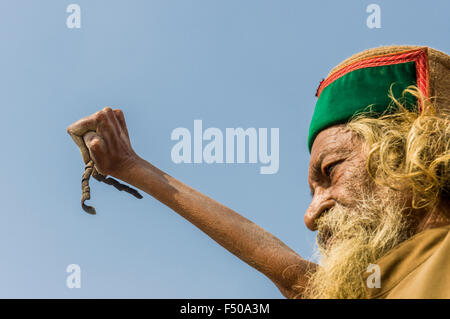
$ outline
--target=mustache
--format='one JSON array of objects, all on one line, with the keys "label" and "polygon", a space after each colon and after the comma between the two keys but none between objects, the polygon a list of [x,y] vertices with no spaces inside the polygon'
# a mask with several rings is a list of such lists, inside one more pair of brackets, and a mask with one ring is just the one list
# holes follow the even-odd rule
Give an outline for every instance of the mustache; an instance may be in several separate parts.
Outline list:
[{"label": "mustache", "polygon": [[400,203],[395,201],[385,201],[375,197],[372,193],[358,200],[355,206],[349,207],[338,202],[316,221],[317,229],[317,235],[316,240],[319,247],[323,250],[331,249],[334,242],[340,242],[358,237],[362,240],[365,238],[368,240],[376,234],[384,223],[387,211],[402,211]]},{"label": "mustache", "polygon": [[[361,215],[357,211],[358,209],[353,208],[353,209],[338,202],[325,213],[316,221],[317,229],[317,235],[316,240],[318,245],[321,250],[329,250],[332,246],[334,238],[337,233],[341,240],[345,233],[347,233],[347,239],[351,238],[353,229],[346,229],[351,228],[356,224],[352,221],[358,221]],[[369,229],[368,225],[362,228]],[[373,219],[372,215],[370,219]]]}]

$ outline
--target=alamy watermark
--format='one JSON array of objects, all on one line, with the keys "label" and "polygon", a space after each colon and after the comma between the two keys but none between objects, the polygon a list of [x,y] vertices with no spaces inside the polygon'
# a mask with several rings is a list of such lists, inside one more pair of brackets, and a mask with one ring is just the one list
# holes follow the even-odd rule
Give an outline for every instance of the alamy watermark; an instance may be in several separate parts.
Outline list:
[{"label": "alamy watermark", "polygon": [[381,288],[381,271],[379,265],[375,264],[370,264],[367,268],[366,272],[371,274],[367,277],[366,283],[368,288]]},{"label": "alamy watermark", "polygon": [[369,4],[366,9],[366,12],[371,14],[367,17],[366,22],[366,26],[371,29],[378,28],[376,29],[381,28],[381,9],[379,5],[377,4]]},{"label": "alamy watermark", "polygon": [[66,271],[68,273],[70,273],[67,278],[66,281],[66,286],[71,289],[74,288],[81,288],[81,267],[77,264],[71,264],[67,266]]},{"label": "alamy watermark", "polygon": [[278,172],[279,168],[279,128],[270,128],[270,150],[269,152],[268,137],[269,133],[267,128],[249,128],[245,130],[242,128],[225,128],[225,135],[222,130],[218,128],[212,127],[203,130],[203,124],[202,120],[194,120],[193,135],[188,128],[180,127],[174,129],[171,134],[171,140],[178,141],[172,148],[171,153],[171,158],[174,163],[194,163],[198,164],[203,163],[211,164],[216,163],[258,163],[262,164],[259,170],[260,174],[274,174]]},{"label": "alamy watermark", "polygon": [[76,28],[77,29],[81,28],[81,9],[79,5],[77,4],[71,4],[67,6],[66,11],[66,12],[71,14],[66,18],[66,24],[67,28],[72,29]]}]

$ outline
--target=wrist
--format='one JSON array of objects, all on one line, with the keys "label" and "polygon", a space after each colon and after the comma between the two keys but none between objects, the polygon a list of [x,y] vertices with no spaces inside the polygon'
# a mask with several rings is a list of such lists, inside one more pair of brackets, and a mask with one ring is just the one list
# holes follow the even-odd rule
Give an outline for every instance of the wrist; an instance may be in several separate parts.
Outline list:
[{"label": "wrist", "polygon": [[115,174],[113,176],[129,184],[134,185],[136,182],[136,178],[141,175],[142,170],[145,166],[147,162],[143,159],[137,155],[134,157],[129,159],[125,165]]}]

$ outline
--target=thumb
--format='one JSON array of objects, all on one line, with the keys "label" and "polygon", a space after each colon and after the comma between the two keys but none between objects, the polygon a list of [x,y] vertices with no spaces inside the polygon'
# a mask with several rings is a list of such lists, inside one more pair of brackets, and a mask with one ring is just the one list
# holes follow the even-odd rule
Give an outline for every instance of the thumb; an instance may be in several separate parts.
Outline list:
[{"label": "thumb", "polygon": [[90,132],[85,133],[83,137],[84,142],[88,148],[91,159],[93,160],[97,167],[97,171],[99,165],[101,166],[100,162],[103,156],[102,155],[106,153],[106,145],[104,141],[99,135],[92,131],[88,131]]}]

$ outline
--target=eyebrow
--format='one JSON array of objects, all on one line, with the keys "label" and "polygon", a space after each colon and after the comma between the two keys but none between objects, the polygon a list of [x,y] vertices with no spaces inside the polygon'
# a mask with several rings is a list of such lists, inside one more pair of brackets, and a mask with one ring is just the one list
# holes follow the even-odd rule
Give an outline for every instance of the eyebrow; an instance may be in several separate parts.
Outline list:
[{"label": "eyebrow", "polygon": [[316,177],[321,174],[321,167],[324,157],[328,155],[330,153],[327,151],[325,151],[320,154],[318,159],[312,164],[311,169],[312,167],[311,174],[311,178],[313,181],[317,181],[317,179]]}]

